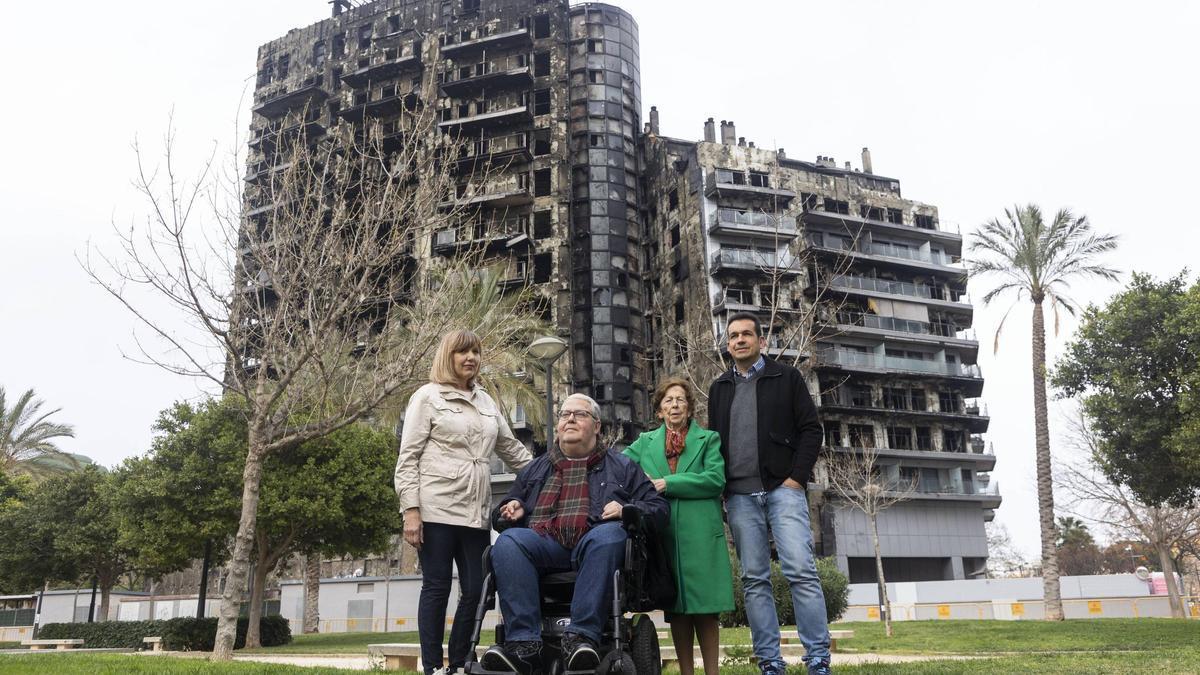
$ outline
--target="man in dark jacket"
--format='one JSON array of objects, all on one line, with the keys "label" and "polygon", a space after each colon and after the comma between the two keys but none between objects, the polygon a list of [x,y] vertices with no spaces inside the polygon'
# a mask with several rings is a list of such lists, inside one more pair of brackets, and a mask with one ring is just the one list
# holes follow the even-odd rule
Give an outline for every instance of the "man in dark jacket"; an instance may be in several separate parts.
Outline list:
[{"label": "man in dark jacket", "polygon": [[556,446],[524,467],[492,516],[493,526],[501,533],[492,548],[492,560],[505,626],[505,645],[491,647],[480,661],[486,669],[512,671],[525,675],[541,671],[541,616],[539,578],[544,574],[576,569],[578,574],[571,606],[571,624],[564,632],[562,643],[565,670],[593,670],[599,663],[598,647],[603,622],[609,613],[613,574],[624,559],[626,534],[620,522],[624,505],[636,505],[655,527],[665,528],[670,508],[640,468],[629,458],[598,446],[600,426],[598,403],[583,394],[572,394],[563,402],[556,428]]},{"label": "man in dark jacket", "polygon": [[770,567],[772,538],[785,577],[790,584],[800,641],[805,648],[809,674],[829,674],[829,637],[823,592],[816,572],[806,492],[824,435],[814,405],[802,375],[795,369],[761,355],[765,344],[758,318],[754,314],[736,313],[727,322],[727,346],[735,366],[714,380],[709,390],[708,415],[710,427],[720,433],[726,468],[726,512],[741,566],[747,616],[751,628],[754,653],[764,675],[786,672],[780,649],[779,622],[771,588]]}]

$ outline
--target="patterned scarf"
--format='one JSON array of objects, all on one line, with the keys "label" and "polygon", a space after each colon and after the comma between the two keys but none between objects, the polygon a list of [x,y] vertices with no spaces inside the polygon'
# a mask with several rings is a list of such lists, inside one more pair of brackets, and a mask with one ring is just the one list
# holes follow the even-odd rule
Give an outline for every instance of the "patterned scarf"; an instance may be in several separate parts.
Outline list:
[{"label": "patterned scarf", "polygon": [[665,452],[665,456],[668,462],[672,475],[677,471],[678,459],[684,450],[686,432],[683,430],[675,430],[668,428],[666,432]]},{"label": "patterned scarf", "polygon": [[531,528],[537,533],[550,536],[567,549],[572,549],[587,531],[590,501],[587,472],[604,458],[605,452],[598,447],[585,461],[569,460],[555,443],[550,449],[550,459],[554,471],[539,495],[531,520]]}]

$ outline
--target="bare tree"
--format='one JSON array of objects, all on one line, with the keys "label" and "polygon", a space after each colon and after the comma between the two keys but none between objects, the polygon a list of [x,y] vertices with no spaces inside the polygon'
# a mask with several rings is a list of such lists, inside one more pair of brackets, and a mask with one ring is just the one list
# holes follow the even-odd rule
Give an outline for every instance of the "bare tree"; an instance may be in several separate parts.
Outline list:
[{"label": "bare tree", "polygon": [[989,578],[1005,578],[1026,576],[1026,570],[1031,567],[1028,560],[1017,550],[1013,543],[1008,529],[1003,524],[992,521],[985,524],[988,550],[988,560],[987,569]]},{"label": "bare tree", "polygon": [[1158,554],[1160,566],[1164,573],[1172,615],[1176,618],[1184,618],[1184,609],[1175,576],[1176,567],[1172,549],[1184,549],[1200,538],[1200,506],[1174,507],[1167,505],[1150,505],[1140,502],[1128,488],[1108,480],[1104,473],[1096,436],[1081,413],[1070,422],[1072,444],[1087,458],[1085,462],[1063,462],[1058,481],[1073,497],[1072,508],[1079,508],[1078,515],[1109,527],[1117,537],[1143,540],[1150,544]]},{"label": "bare tree", "polygon": [[[160,345],[137,342],[142,358],[171,372],[199,378],[244,402],[249,430],[240,521],[222,600],[214,658],[230,660],[252,552],[264,458],[334,431],[372,413],[387,397],[401,396],[422,383],[438,335],[453,327],[472,328],[491,346],[517,340],[503,316],[489,315],[488,325],[463,325],[457,309],[470,304],[476,261],[461,258],[418,265],[416,260],[428,259],[432,232],[457,226],[472,215],[461,196],[490,180],[485,169],[464,186],[457,185],[454,168],[460,141],[438,132],[433,106],[416,105],[387,135],[379,124],[337,125],[321,139],[305,138],[307,111],[299,112],[296,125],[281,124],[263,138],[284,148],[245,191],[237,157],[225,171],[213,155],[202,165],[196,180],[181,179],[172,130],[167,134],[160,168],[135,144],[139,172],[134,182],[150,208],[145,225],[120,232],[121,253],[111,256],[90,249],[82,264],[91,277],[135,316]],[[168,321],[170,315],[185,317],[197,330],[199,337],[181,337]],[[435,100],[435,78],[427,78],[423,100]]]},{"label": "bare tree", "polygon": [[831,453],[826,458],[826,470],[827,484],[837,497],[851,507],[862,512],[868,520],[874,548],[879,593],[883,608],[886,636],[892,637],[891,607],[887,591],[877,527],[877,521],[879,514],[898,503],[911,499],[916,489],[915,482],[888,475],[885,468],[878,464],[878,450],[873,447],[862,447],[847,453]]}]

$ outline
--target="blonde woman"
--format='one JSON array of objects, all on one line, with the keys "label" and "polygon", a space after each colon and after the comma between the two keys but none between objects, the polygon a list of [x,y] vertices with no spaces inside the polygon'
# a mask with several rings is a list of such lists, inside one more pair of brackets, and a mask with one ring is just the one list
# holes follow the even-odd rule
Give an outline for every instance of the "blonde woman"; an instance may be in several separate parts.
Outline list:
[{"label": "blonde woman", "polygon": [[481,593],[483,552],[490,542],[490,459],[495,452],[515,473],[533,458],[516,438],[492,398],[478,385],[482,348],[480,339],[473,331],[455,330],[442,337],[430,371],[430,382],[415,391],[407,405],[394,481],[403,514],[405,541],[417,548],[423,576],[418,611],[418,627],[424,671],[427,675],[442,667],[445,618],[452,578],[452,565],[458,568],[460,596],[449,641],[449,673],[465,664],[472,624]]}]

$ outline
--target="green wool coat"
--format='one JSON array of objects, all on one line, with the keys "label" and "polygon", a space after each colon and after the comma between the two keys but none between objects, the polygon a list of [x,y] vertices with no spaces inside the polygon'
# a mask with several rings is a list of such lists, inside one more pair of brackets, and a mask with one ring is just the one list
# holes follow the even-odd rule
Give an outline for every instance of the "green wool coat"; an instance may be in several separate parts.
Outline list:
[{"label": "green wool coat", "polygon": [[725,484],[725,466],[720,450],[720,437],[716,432],[703,429],[693,420],[685,438],[685,447],[673,475],[665,456],[665,426],[643,434],[623,452],[640,465],[650,478],[666,478],[665,496],[671,507],[667,549],[670,556],[678,592],[673,612],[687,614],[710,614],[734,609],[731,566],[722,515],[721,497]]}]

